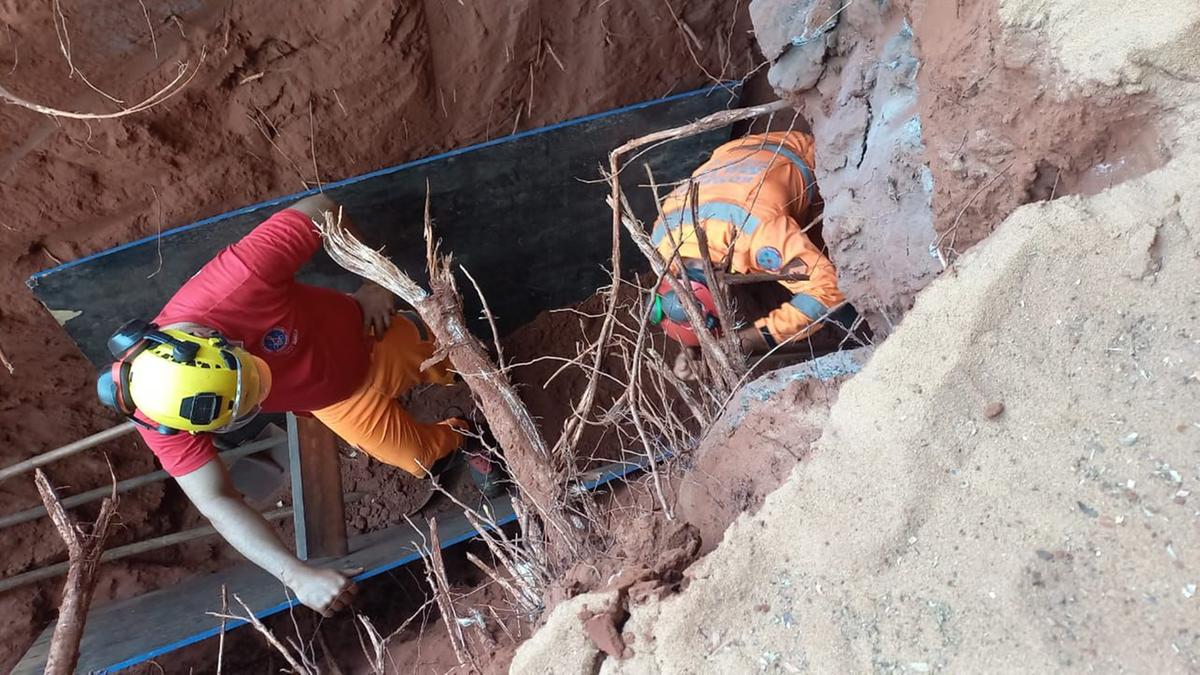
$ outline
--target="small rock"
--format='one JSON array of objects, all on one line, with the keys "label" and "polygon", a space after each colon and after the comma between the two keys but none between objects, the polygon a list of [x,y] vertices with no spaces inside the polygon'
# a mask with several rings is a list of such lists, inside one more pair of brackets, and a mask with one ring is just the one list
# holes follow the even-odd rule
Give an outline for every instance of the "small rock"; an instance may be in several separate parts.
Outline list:
[{"label": "small rock", "polygon": [[913,671],[922,673],[930,671],[930,667],[928,663],[922,662],[914,662],[908,664],[908,668]]},{"label": "small rock", "polygon": [[1188,584],[1183,587],[1182,592],[1185,598],[1190,598],[1194,596],[1196,592],[1197,588],[1197,584]]},{"label": "small rock", "polygon": [[1005,409],[1004,403],[999,401],[995,401],[986,405],[983,411],[984,416],[988,419],[993,419],[1001,415]]},{"label": "small rock", "polygon": [[1082,502],[1083,501],[1077,501],[1077,505],[1081,512],[1090,517],[1095,518],[1099,515],[1098,511]]},{"label": "small rock", "polygon": [[365,531],[367,526],[367,522],[365,516],[359,515],[354,519],[353,523],[353,527],[360,532]]},{"label": "small rock", "polygon": [[1173,502],[1180,505],[1186,504],[1187,498],[1190,494],[1190,490],[1180,490],[1175,493],[1173,498]]},{"label": "small rock", "polygon": [[766,603],[761,603],[756,605],[754,609],[758,612],[762,613],[766,613],[770,610],[770,606]]},{"label": "small rock", "polygon": [[1138,432],[1132,432],[1119,440],[1120,444],[1127,447],[1133,446],[1138,440],[1139,436]]},{"label": "small rock", "polygon": [[1037,556],[1041,559],[1046,561],[1050,561],[1054,559],[1054,554],[1046,550],[1042,549],[1035,550]]}]

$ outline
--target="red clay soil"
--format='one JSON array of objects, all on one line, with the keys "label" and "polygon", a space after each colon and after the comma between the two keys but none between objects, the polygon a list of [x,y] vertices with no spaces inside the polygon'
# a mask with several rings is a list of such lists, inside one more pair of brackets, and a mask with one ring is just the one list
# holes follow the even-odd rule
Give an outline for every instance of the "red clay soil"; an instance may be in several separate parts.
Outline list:
[{"label": "red clay soil", "polygon": [[1090,195],[1161,166],[1168,158],[1151,113],[1155,101],[1116,88],[1082,84],[1069,91],[1050,91],[1042,67],[1057,68],[1057,64],[1040,63],[1045,51],[1037,32],[1002,31],[995,2],[958,3],[908,1],[908,11],[922,65],[918,75],[918,98],[928,162],[934,177],[934,222],[937,233],[952,232],[958,253],[980,241],[1015,208],[1025,203],[1074,194]]},{"label": "red clay soil", "polygon": [[[741,6],[706,0],[676,1],[682,20],[704,45],[697,63],[665,3],[603,2],[416,3],[327,1],[196,3],[180,14],[162,1],[116,5],[98,0],[63,0],[71,58],[78,71],[73,78],[61,51],[50,3],[16,0],[0,5],[0,85],[38,103],[76,111],[111,112],[116,106],[84,86],[81,78],[128,102],[141,100],[173,77],[179,60],[199,67],[199,74],[182,93],[149,112],[112,121],[59,121],[9,105],[0,110],[0,345],[14,364],[14,373],[0,372],[0,464],[9,464],[110,426],[115,421],[94,402],[92,369],[23,284],[31,273],[117,244],[324,181],[345,177],[497,136],[698,86],[709,79],[746,73],[753,57]],[[148,556],[138,563],[112,566],[96,600],[125,597],[174,580],[225,555],[220,545],[208,543]],[[143,489],[123,499],[114,545],[177,529],[194,521],[173,485]],[[56,583],[0,596],[0,668],[11,664],[58,605]],[[1,573],[8,575],[62,559],[62,546],[44,523],[0,531]],[[99,452],[49,466],[50,479],[69,493],[106,483],[108,472]],[[119,479],[155,468],[150,454],[129,439],[105,446]],[[37,502],[31,481],[15,479],[0,486],[0,512],[15,511]]]}]

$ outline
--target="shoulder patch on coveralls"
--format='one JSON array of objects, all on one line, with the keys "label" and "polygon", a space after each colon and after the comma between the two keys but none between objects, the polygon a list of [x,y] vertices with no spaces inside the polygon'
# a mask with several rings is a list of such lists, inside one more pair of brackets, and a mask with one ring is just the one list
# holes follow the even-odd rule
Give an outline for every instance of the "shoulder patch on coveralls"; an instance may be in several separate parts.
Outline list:
[{"label": "shoulder patch on coveralls", "polygon": [[758,249],[755,254],[755,262],[757,266],[766,271],[773,272],[778,272],[782,267],[783,261],[781,252],[776,247],[767,246]]}]

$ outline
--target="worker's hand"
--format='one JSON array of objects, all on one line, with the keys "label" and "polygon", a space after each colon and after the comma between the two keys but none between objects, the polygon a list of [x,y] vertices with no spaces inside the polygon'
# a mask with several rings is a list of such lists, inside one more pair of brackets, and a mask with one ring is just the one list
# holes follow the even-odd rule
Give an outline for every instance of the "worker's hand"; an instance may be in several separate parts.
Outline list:
[{"label": "worker's hand", "polygon": [[300,563],[285,578],[286,583],[296,595],[301,603],[326,617],[330,617],[335,613],[349,606],[357,591],[357,587],[350,577],[336,570],[319,568]]},{"label": "worker's hand", "polygon": [[395,297],[390,291],[372,282],[365,282],[359,290],[352,295],[360,305],[363,315],[363,329],[365,334],[369,335],[373,333],[376,340],[380,340],[389,327],[396,310]]},{"label": "worker's hand", "polygon": [[685,347],[677,354],[673,368],[673,372],[680,380],[687,381],[694,381],[699,379],[699,362],[700,354],[698,348],[690,347]]}]

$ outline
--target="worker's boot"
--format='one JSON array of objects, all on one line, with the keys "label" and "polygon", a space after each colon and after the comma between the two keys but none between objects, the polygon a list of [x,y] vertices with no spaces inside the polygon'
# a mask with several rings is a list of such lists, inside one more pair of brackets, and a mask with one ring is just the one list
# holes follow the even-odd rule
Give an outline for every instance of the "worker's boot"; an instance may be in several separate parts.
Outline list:
[{"label": "worker's boot", "polygon": [[462,453],[467,463],[470,475],[474,483],[486,497],[491,498],[501,494],[506,490],[507,477],[504,472],[502,459],[499,454],[499,445],[485,423],[471,422],[472,429],[462,449]]}]

